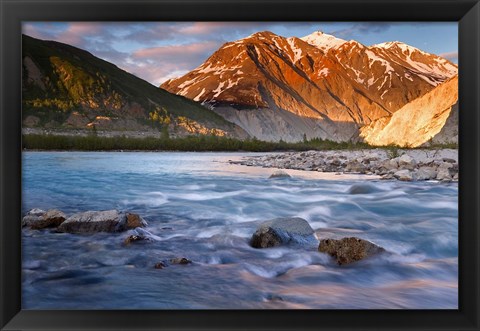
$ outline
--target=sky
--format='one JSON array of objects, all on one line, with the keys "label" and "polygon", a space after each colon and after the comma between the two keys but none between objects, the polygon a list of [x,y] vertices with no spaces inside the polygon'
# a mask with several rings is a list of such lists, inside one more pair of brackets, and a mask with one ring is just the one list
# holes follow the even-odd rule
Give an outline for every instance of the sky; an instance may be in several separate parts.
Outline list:
[{"label": "sky", "polygon": [[112,63],[125,70],[157,86],[168,79],[181,76],[200,65],[225,42],[234,41],[260,31],[269,31],[285,37],[303,37],[315,31],[321,31],[346,40],[355,40],[367,46],[388,41],[401,41],[424,51],[442,56],[457,64],[458,58],[458,24],[454,22],[412,22],[404,23],[382,22],[209,22],[23,22],[22,27],[23,33],[36,38],[47,40],[53,40],[69,44],[88,51],[94,55]]}]

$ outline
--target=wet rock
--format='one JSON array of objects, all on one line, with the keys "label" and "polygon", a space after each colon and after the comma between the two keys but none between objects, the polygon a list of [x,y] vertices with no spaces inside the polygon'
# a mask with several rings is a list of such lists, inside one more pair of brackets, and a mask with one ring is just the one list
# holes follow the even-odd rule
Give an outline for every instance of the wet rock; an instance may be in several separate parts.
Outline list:
[{"label": "wet rock", "polygon": [[185,265],[192,264],[192,261],[184,257],[180,257],[182,258],[173,258],[167,261],[162,261],[155,264],[154,267],[156,269],[162,269],[167,267],[170,265]]},{"label": "wet rock", "polygon": [[[147,224],[142,218],[135,214],[131,214],[136,221],[135,222],[131,222],[129,227],[127,213],[123,213],[116,210],[108,210],[106,211],[94,211],[80,212],[73,215],[68,218],[58,227],[58,231],[70,233],[86,233],[109,232],[117,232],[126,231],[136,224],[140,226],[146,226]],[[139,222],[137,216],[140,220]]]},{"label": "wet rock", "polygon": [[33,224],[43,219],[43,215],[47,212],[41,209],[35,208],[27,212],[27,214],[23,217],[22,222],[22,227],[29,227]]},{"label": "wet rock", "polygon": [[339,265],[342,265],[358,261],[386,251],[383,248],[372,243],[366,240],[354,237],[348,237],[337,240],[335,239],[325,239],[321,240],[318,249],[321,253],[326,253],[333,257]]},{"label": "wet rock", "polygon": [[193,263],[192,262],[192,261],[184,257],[180,258],[174,258],[169,261],[172,264],[179,264],[184,265]]},{"label": "wet rock", "polygon": [[271,174],[269,178],[291,178],[291,176],[287,173],[284,171],[278,170],[280,171],[275,171],[275,172]]},{"label": "wet rock", "polygon": [[44,211],[40,209],[31,209],[25,216],[22,220],[22,227],[28,227],[32,229],[41,229],[48,228],[57,227],[61,224],[66,220],[66,215],[62,212],[58,210],[54,209],[48,210],[49,211]]},{"label": "wet rock", "polygon": [[166,267],[166,264],[163,262],[159,262],[158,264],[157,262],[154,266],[155,269],[162,269]]},{"label": "wet rock", "polygon": [[404,169],[406,170],[400,170],[394,173],[394,177],[401,181],[410,181],[414,180],[413,174],[410,170]]},{"label": "wet rock", "polygon": [[137,242],[141,242],[150,241],[150,238],[146,237],[147,236],[137,235],[131,235],[126,238],[125,239],[123,243],[125,244],[123,245],[129,245],[132,243]]},{"label": "wet rock", "polygon": [[126,212],[126,225],[127,229],[133,229],[139,227],[143,227],[147,226],[147,222],[140,216],[137,214]]},{"label": "wet rock", "polygon": [[316,244],[318,241],[315,236],[314,232],[306,220],[296,217],[292,218],[279,218],[267,221],[261,224],[253,235],[250,241],[250,245],[255,248],[265,248],[278,246],[292,243],[301,244]]},{"label": "wet rock", "polygon": [[381,190],[370,184],[353,184],[348,191],[349,194],[366,194],[373,193],[381,191]]}]

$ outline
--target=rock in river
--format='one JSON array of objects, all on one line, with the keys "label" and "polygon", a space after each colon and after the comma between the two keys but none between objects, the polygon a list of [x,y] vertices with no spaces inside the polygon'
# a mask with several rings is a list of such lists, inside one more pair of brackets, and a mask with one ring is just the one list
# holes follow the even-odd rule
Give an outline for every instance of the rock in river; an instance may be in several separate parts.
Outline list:
[{"label": "rock in river", "polygon": [[336,262],[340,265],[346,264],[361,260],[385,251],[382,247],[376,245],[366,240],[354,237],[348,237],[337,240],[335,239],[322,239],[318,248],[320,252],[326,253],[335,258]]},{"label": "rock in river", "polygon": [[31,210],[26,214],[22,220],[22,227],[29,227],[32,229],[42,229],[47,228],[56,227],[63,223],[66,219],[66,215],[62,212],[58,210],[54,209],[49,210],[45,211],[36,208]]},{"label": "rock in river", "polygon": [[154,267],[156,269],[162,269],[167,267],[167,266],[176,264],[179,265],[183,265],[192,264],[192,261],[184,257],[180,258],[173,258],[168,261],[162,261],[155,264]]},{"label": "rock in river", "polygon": [[278,170],[280,171],[275,171],[275,172],[271,174],[269,178],[291,178],[291,176],[287,173],[284,171]]},{"label": "rock in river", "polygon": [[364,183],[360,183],[362,184],[355,184],[350,187],[348,191],[349,194],[367,194],[374,193],[382,191],[381,190],[374,186],[370,184]]},{"label": "rock in river", "polygon": [[144,227],[147,225],[146,221],[138,215],[129,213],[125,213],[114,210],[110,210],[106,211],[90,211],[77,213],[71,216],[67,219],[58,227],[58,231],[72,233],[85,233],[108,232],[119,232],[128,230],[137,227]]},{"label": "rock in river", "polygon": [[273,247],[291,243],[302,244],[317,244],[318,242],[313,230],[307,221],[301,218],[294,217],[292,218],[279,218],[267,221],[261,224],[253,235],[250,241],[250,245],[255,248],[262,248]]},{"label": "rock in river", "polygon": [[131,243],[138,242],[143,242],[150,241],[150,239],[148,237],[140,235],[131,235],[124,239],[123,244],[127,246],[131,244]]}]

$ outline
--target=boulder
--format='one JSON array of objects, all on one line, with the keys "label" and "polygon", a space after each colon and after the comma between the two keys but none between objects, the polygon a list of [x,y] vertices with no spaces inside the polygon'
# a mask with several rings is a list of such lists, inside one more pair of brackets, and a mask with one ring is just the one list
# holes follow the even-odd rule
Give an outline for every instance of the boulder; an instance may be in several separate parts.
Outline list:
[{"label": "boulder", "polygon": [[48,228],[57,227],[63,223],[66,219],[66,215],[62,212],[58,210],[54,209],[48,210],[49,211],[44,211],[40,209],[32,209],[26,214],[22,220],[22,227],[28,227],[32,229],[41,229]]},{"label": "boulder", "polygon": [[443,167],[439,167],[438,170],[437,174],[436,179],[440,181],[450,181],[452,180],[452,176],[449,170],[449,168]]},{"label": "boulder", "polygon": [[139,227],[144,227],[147,225],[145,220],[140,216],[137,214],[126,212],[126,218],[127,216],[126,223],[127,229],[133,229]]},{"label": "boulder", "polygon": [[339,265],[342,265],[361,260],[386,251],[383,248],[372,243],[366,240],[354,237],[348,237],[337,240],[335,239],[322,239],[318,248],[320,252],[328,254],[334,258]]},{"label": "boulder", "polygon": [[397,159],[389,159],[391,160],[386,160],[380,165],[384,168],[388,170],[393,170],[398,168],[398,163]]},{"label": "boulder", "polygon": [[350,187],[348,191],[349,194],[368,194],[377,192],[382,191],[373,185],[363,183],[361,184],[355,184]]},{"label": "boulder", "polygon": [[403,155],[397,158],[399,168],[403,169],[407,169],[412,170],[415,168],[416,162],[412,157],[406,154],[403,154]]},{"label": "boulder", "polygon": [[318,243],[314,231],[310,226],[306,220],[296,217],[291,218],[279,218],[263,222],[257,229],[250,241],[250,245],[255,248],[265,248],[278,246],[292,243],[297,244],[314,244]]},{"label": "boulder", "polygon": [[345,171],[350,172],[365,174],[367,170],[367,167],[362,163],[356,160],[355,160],[348,162],[346,166]]},{"label": "boulder", "polygon": [[437,175],[437,172],[434,167],[422,167],[416,171],[415,174],[416,180],[422,181],[420,180],[426,180],[435,179]]},{"label": "boulder", "polygon": [[[116,210],[109,210],[105,211],[90,211],[77,213],[71,216],[67,219],[58,227],[58,231],[70,233],[85,233],[108,232],[119,232],[128,230],[139,226],[144,227],[148,224],[141,217],[135,214],[127,213],[123,213]],[[130,217],[132,221],[129,224],[127,214],[134,215]]]},{"label": "boulder", "polygon": [[284,171],[278,170],[280,171],[275,171],[275,172],[271,174],[269,178],[291,178],[291,176],[287,173]]},{"label": "boulder", "polygon": [[405,170],[400,170],[394,173],[394,177],[401,181],[410,181],[414,180],[414,178],[413,174],[410,170],[404,169]]}]

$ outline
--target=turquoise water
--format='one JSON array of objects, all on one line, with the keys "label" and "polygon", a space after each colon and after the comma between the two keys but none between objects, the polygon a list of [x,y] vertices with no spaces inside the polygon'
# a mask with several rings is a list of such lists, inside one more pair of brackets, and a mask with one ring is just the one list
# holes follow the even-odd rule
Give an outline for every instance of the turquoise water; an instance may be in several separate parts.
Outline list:
[{"label": "turquoise water", "polygon": [[[292,179],[271,180],[267,177],[275,170],[228,164],[228,160],[236,160],[254,153],[24,152],[23,157],[23,213],[32,208],[57,208],[68,214],[80,211],[115,209],[137,212],[149,222],[148,230],[157,241],[125,247],[121,243],[131,232],[111,234],[79,235],[54,233],[50,230],[22,230],[23,264],[22,303],[24,309],[211,309],[305,308],[328,309],[402,309],[450,309],[458,307],[458,185],[432,182],[412,183],[366,179],[371,177],[351,176],[292,171]],[[356,236],[370,240],[382,246],[391,253],[346,266],[337,266],[329,257],[310,248],[286,247],[259,250],[249,247],[248,241],[260,222],[271,218],[297,216],[307,220],[320,237]],[[173,265],[160,270],[153,267],[155,263],[175,257],[186,257],[194,262],[190,265]],[[377,189],[371,194],[348,194],[349,187],[367,181]]]}]

